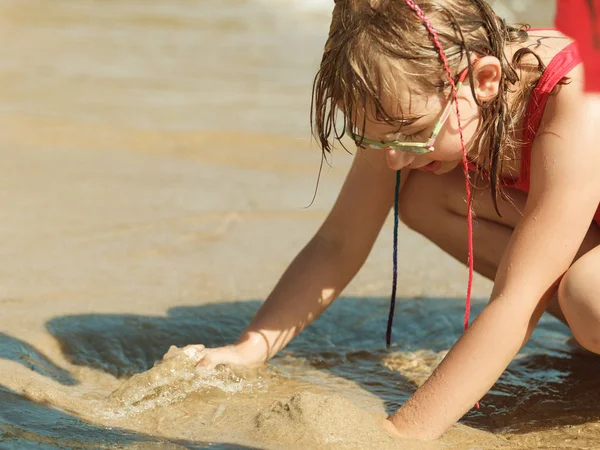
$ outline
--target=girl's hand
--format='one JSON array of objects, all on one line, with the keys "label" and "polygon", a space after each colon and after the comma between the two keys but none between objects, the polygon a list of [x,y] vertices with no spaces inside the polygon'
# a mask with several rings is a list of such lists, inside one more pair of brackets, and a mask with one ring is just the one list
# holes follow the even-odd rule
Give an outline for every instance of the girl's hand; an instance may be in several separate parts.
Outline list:
[{"label": "girl's hand", "polygon": [[171,346],[168,351],[163,357],[163,361],[167,360],[183,352],[188,356],[197,359],[196,367],[209,368],[213,368],[219,365],[225,365],[233,367],[249,367],[259,365],[264,361],[259,361],[242,352],[237,346],[232,345],[209,349],[201,345],[191,345],[181,348],[175,346]]}]

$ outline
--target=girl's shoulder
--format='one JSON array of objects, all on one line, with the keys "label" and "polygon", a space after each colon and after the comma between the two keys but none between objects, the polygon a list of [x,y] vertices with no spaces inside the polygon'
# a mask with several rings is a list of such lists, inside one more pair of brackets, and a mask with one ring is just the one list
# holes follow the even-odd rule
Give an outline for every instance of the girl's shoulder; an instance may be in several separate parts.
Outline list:
[{"label": "girl's shoulder", "polygon": [[517,167],[509,167],[507,172],[520,174],[514,187],[525,190],[529,190],[529,168],[531,160],[531,154],[536,137],[548,132],[555,133],[564,127],[565,118],[575,113],[583,91],[583,72],[579,55],[574,41],[557,31],[544,29],[546,30],[530,30],[528,40],[520,44],[514,50],[513,57],[521,50],[527,50],[515,68],[519,73],[519,90],[513,95],[513,101],[520,101],[519,115],[521,122],[516,134],[516,140],[520,143],[515,151],[520,155],[515,163]]}]

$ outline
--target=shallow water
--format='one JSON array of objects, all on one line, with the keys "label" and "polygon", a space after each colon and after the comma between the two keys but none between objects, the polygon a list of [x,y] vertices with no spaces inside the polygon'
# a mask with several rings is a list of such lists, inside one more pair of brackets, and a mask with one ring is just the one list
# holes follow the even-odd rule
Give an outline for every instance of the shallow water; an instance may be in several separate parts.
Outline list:
[{"label": "shallow water", "polygon": [[[52,363],[34,348],[7,335],[2,338],[1,355],[35,373],[22,396],[3,388],[2,417],[3,443],[11,449],[39,442],[51,447],[70,448],[80,445],[91,448],[156,442],[159,435],[165,444],[196,448],[207,442],[229,441],[248,446],[271,447],[300,441],[300,448],[338,442],[341,448],[364,448],[367,443],[358,439],[367,435],[372,443],[381,440],[379,448],[394,447],[375,431],[377,426],[367,427],[364,421],[380,418],[397,408],[432,370],[460,332],[462,301],[445,299],[404,300],[399,304],[393,349],[385,350],[382,333],[388,299],[343,298],[274,360],[270,368],[238,374],[225,369],[203,373],[193,370],[193,361],[172,360],[152,368],[170,343],[204,342],[209,346],[223,345],[234,339],[259,305],[258,301],[232,302],[173,308],[163,317],[128,314],[81,314],[54,318],[45,324],[71,365],[80,368],[72,375]],[[483,448],[528,448],[551,447],[560,442],[563,448],[595,448],[599,435],[600,399],[597,388],[598,358],[575,354],[567,343],[568,335],[556,320],[544,319],[531,342],[476,409],[465,416],[463,423],[483,431],[474,435],[461,427],[442,440],[445,448],[461,448],[476,443]],[[357,419],[366,430],[344,443],[349,418]],[[305,396],[295,400],[295,415],[282,408],[297,392]],[[311,433],[289,439],[289,433],[301,427]],[[317,416],[318,425],[310,421]]]},{"label": "shallow water", "polygon": [[[600,401],[597,387],[598,359],[580,354],[569,347],[567,330],[552,318],[544,318],[530,343],[476,409],[437,444],[397,444],[378,429],[378,421],[405,401],[436,365],[460,333],[465,276],[463,268],[406,229],[401,232],[400,296],[392,350],[385,350],[383,331],[387,314],[389,285],[389,232],[383,234],[363,271],[341,299],[265,369],[241,372],[226,370],[203,373],[192,370],[193,360],[179,359],[153,367],[170,346],[200,343],[210,347],[232,342],[260,304],[283,268],[319,224],[333,200],[350,159],[335,155],[335,167],[325,171],[314,206],[302,209],[311,201],[320,154],[309,142],[307,115],[311,82],[327,28],[328,1],[142,1],[0,0],[0,32],[5,44],[0,47],[0,150],[5,170],[0,182],[3,210],[0,302],[3,318],[0,334],[0,448],[43,448],[305,448],[535,448],[596,448],[600,437]],[[544,0],[519,14],[535,13],[535,25],[544,25],[552,15]],[[478,278],[474,292],[483,299],[489,291],[489,283]]]}]

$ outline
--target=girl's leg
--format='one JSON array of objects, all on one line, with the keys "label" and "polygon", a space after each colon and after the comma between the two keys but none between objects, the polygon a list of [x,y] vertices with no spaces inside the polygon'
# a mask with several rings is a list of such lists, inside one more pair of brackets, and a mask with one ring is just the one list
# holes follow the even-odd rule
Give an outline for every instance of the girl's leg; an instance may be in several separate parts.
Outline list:
[{"label": "girl's leg", "polygon": [[596,247],[585,254],[573,264],[564,276],[559,286],[558,295],[558,302],[566,320],[572,331],[575,339],[584,348],[600,355],[600,278],[599,274],[600,264],[600,247]]},{"label": "girl's leg", "polygon": [[[442,249],[458,260],[466,264],[467,260],[467,241],[465,187],[465,179],[461,169],[458,168],[447,174],[439,176],[434,174],[412,171],[401,191],[400,200],[400,217],[407,226],[425,236]],[[473,191],[473,208],[476,216],[473,229],[475,271],[490,279],[494,279],[503,253],[525,206],[527,194],[514,189],[505,189],[510,201],[499,200],[500,218],[496,213],[489,190],[478,189]],[[577,340],[583,335],[573,329],[582,326],[587,330],[587,322],[576,321],[583,313],[586,318],[595,311],[596,317],[595,326],[600,329],[600,304],[594,309],[590,299],[590,293],[600,285],[600,277],[595,288],[591,285],[595,277],[590,277],[579,291],[575,292],[573,286],[580,283],[590,266],[596,262],[600,265],[600,250],[590,253],[589,264],[587,258],[581,262],[581,271],[574,272],[580,265],[574,265],[568,272],[569,276],[560,289],[562,300],[559,304],[556,294],[548,306],[547,311],[571,327]],[[600,230],[592,224],[575,259],[581,257],[600,244]],[[572,310],[567,307],[571,302],[575,303]],[[591,286],[583,292],[583,286]]]}]

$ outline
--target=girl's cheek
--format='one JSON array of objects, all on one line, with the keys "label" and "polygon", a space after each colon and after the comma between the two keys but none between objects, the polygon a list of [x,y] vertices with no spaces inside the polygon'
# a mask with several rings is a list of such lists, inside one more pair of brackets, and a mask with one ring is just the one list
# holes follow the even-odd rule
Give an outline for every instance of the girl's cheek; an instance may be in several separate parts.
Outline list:
[{"label": "girl's cheek", "polygon": [[462,154],[460,142],[459,138],[447,134],[442,137],[438,138],[434,146],[435,151],[429,154],[430,158],[434,160],[445,161],[452,161],[460,158]]}]

